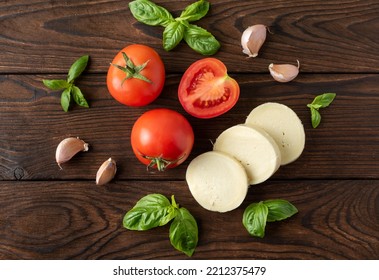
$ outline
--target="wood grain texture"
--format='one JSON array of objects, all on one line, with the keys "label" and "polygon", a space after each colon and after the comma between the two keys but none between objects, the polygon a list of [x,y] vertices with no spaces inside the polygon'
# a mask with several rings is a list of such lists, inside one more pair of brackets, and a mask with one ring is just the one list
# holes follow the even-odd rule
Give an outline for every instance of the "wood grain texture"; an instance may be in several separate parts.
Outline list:
[{"label": "wood grain texture", "polygon": [[[265,73],[270,62],[296,64],[296,59],[300,59],[302,72],[362,72],[379,73],[379,37],[377,32],[379,24],[379,4],[376,0],[360,1],[300,1],[271,0],[243,1],[222,0],[211,2],[211,8],[207,16],[196,23],[211,31],[223,46],[216,57],[224,61],[231,72]],[[63,1],[33,0],[3,1],[0,7],[0,73],[65,73],[74,60],[85,54],[89,54],[91,58],[90,72],[105,72],[115,54],[124,46],[135,43],[148,44],[157,50],[161,55],[170,72],[182,72],[194,61],[203,57],[190,49],[183,43],[169,54],[162,49],[162,27],[147,26],[136,21],[130,13],[127,1],[104,0],[100,1],[78,0]],[[249,60],[244,57],[240,43],[242,31],[249,26],[260,22],[270,27],[271,32],[258,58]],[[166,8],[176,16],[192,1],[163,1],[155,1]]]},{"label": "wood grain texture", "polygon": [[[196,217],[199,227],[199,244],[192,259],[377,259],[379,252],[379,225],[378,212],[379,188],[378,181],[338,181],[317,180],[292,182],[282,181],[271,181],[250,189],[245,202],[236,210],[226,213],[214,213],[201,208],[193,199],[184,181],[149,182],[145,181],[137,182],[118,181],[105,187],[98,187],[91,183],[81,182],[36,182],[0,183],[1,192],[0,201],[0,258],[7,259],[187,259],[185,255],[172,248],[168,239],[168,227],[166,226],[143,232],[129,231],[121,227],[123,215],[144,195],[156,192],[169,196],[174,194],[178,203],[189,210]],[[265,239],[250,237],[241,223],[243,211],[250,203],[278,197],[291,201],[299,209],[299,213],[287,220],[268,224]]]},{"label": "wood grain texture", "polygon": [[[122,228],[122,216],[143,196],[151,193],[174,194],[178,203],[190,210],[198,222],[200,233],[198,246],[192,259],[379,259],[379,39],[379,2],[375,0],[309,1],[268,0],[242,1],[225,0],[211,1],[211,10],[197,24],[211,31],[223,46],[215,56],[226,64],[229,73],[240,85],[241,95],[237,105],[226,114],[210,120],[197,119],[186,114],[177,99],[177,89],[182,74],[191,63],[203,57],[182,43],[173,51],[165,52],[162,47],[162,27],[147,26],[136,21],[128,9],[128,0],[2,0],[0,7],[0,259],[188,259],[185,255],[175,250],[168,241],[168,226],[145,232],[133,232]],[[292,108],[303,122],[306,135],[305,151],[297,161],[281,168],[267,182],[250,188],[247,198],[237,210],[223,214],[210,212],[200,207],[189,192],[185,179],[186,168],[190,160],[199,154],[212,149],[212,142],[225,128],[244,122],[251,109],[265,102],[280,102]],[[148,171],[133,155],[130,144],[130,134],[133,123],[145,111],[160,107],[172,108],[187,117],[195,131],[195,144],[189,159],[177,168],[161,173]],[[146,44],[157,50],[165,63],[167,74],[164,90],[158,99],[147,107],[133,108],[119,104],[109,95],[105,80],[110,61],[122,47],[134,43]],[[285,221],[267,224],[265,239],[250,237],[241,223],[243,211],[250,203],[273,198],[288,199],[299,209],[299,213]],[[90,54],[89,66],[76,82],[90,103],[89,109],[73,106],[67,114],[60,108],[60,92],[51,92],[43,86],[42,79],[64,79],[71,64],[83,54]],[[257,59],[247,59],[241,52],[240,37],[244,29],[255,23],[267,24],[271,31]],[[60,170],[55,161],[55,150],[59,142],[69,136],[78,136],[90,144],[90,152],[78,154]],[[284,84],[275,82],[268,73],[268,63],[296,63],[296,58],[301,62],[300,74],[294,81]],[[322,123],[316,130],[311,127],[309,108],[305,107],[315,96],[325,92],[335,92],[338,96],[329,108],[321,109]],[[115,180],[103,187],[95,186],[96,171],[110,155],[117,160],[118,170]],[[176,16],[192,1],[176,1],[160,0],[155,2],[165,7]]]},{"label": "wood grain texture", "polygon": [[[283,179],[310,178],[378,178],[379,124],[379,98],[376,94],[379,90],[379,82],[376,75],[303,75],[290,84],[279,84],[266,75],[235,75],[241,87],[241,97],[237,104],[228,114],[209,120],[202,120],[194,118],[185,113],[177,99],[177,88],[181,76],[173,75],[168,77],[163,93],[154,103],[146,107],[138,108],[127,107],[116,102],[107,91],[104,74],[84,76],[78,83],[90,103],[91,109],[75,107],[67,114],[60,109],[60,93],[48,91],[40,81],[47,76],[22,75],[0,75],[0,117],[1,121],[0,147],[1,151],[0,178],[10,180],[93,179],[100,164],[111,156],[117,160],[119,166],[118,179],[144,179],[147,174],[145,166],[139,163],[132,152],[130,144],[130,133],[134,122],[142,113],[152,108],[165,107],[176,110],[185,115],[192,125],[195,132],[196,140],[192,154],[185,164],[174,170],[163,173],[151,173],[148,178],[178,180],[183,179],[187,164],[194,156],[212,149],[212,143],[224,129],[245,121],[246,117],[253,108],[265,102],[278,102],[288,105],[298,114],[304,125],[306,133],[306,147],[300,159],[280,169],[273,177]],[[59,142],[69,136],[79,137],[90,143],[90,151],[77,156],[60,170],[55,162],[55,150]],[[331,107],[321,110],[322,123],[316,130],[311,127],[309,110],[306,106],[317,95],[324,92],[337,92],[337,97]]]}]

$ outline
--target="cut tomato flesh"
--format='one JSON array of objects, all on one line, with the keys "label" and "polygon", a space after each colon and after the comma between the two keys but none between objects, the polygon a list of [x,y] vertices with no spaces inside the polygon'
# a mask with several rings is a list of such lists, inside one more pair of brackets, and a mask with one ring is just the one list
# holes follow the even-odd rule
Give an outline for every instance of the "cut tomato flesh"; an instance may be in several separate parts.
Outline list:
[{"label": "cut tomato flesh", "polygon": [[212,58],[206,58],[192,64],[183,76],[179,88],[179,100],[186,111],[193,116],[201,118],[210,118],[218,116],[224,113],[233,107],[237,101],[239,96],[239,87],[236,81],[228,76],[227,74],[225,65],[219,60]]},{"label": "cut tomato flesh", "polygon": [[188,97],[188,101],[192,102],[194,107],[205,108],[216,106],[228,100],[230,96],[230,89],[223,86],[225,78],[215,77],[214,73],[210,71],[206,71],[206,69],[202,69],[193,79],[191,84],[187,89]]}]

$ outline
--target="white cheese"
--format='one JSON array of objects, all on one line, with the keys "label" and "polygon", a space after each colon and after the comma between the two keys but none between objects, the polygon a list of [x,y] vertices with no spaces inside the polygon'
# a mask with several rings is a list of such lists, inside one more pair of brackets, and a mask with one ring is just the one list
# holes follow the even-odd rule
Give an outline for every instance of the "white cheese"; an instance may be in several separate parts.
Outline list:
[{"label": "white cheese", "polygon": [[215,143],[213,148],[214,150],[223,152],[236,158],[244,167],[246,171],[250,185],[258,184],[264,182],[276,172],[280,166],[281,160],[281,153],[276,143],[268,133],[261,128],[252,126],[242,125],[237,125],[227,129],[220,134]]},{"label": "white cheese", "polygon": [[258,126],[264,129],[276,141],[281,153],[281,165],[286,165],[296,160],[301,154],[304,149],[305,143],[305,135],[304,128],[301,121],[295,112],[287,106],[279,103],[267,102],[253,109],[246,120],[246,124]]},{"label": "white cheese", "polygon": [[238,207],[246,197],[248,189],[248,182],[246,172],[243,166],[235,159],[230,156],[220,152],[212,151],[201,154],[193,159],[188,166],[186,173],[186,180],[192,195],[201,206],[208,210],[218,212],[225,212],[230,211]]}]

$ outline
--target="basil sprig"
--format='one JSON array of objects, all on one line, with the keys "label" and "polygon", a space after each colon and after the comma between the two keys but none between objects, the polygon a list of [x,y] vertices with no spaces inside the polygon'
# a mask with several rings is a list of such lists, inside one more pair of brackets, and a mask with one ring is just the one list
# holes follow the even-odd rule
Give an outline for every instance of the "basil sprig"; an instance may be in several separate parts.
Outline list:
[{"label": "basil sprig", "polygon": [[311,118],[312,126],[313,128],[317,128],[321,121],[321,114],[319,113],[319,109],[327,107],[331,104],[334,99],[336,95],[335,93],[325,93],[315,97],[311,104],[307,104],[307,107],[310,108],[311,114]]},{"label": "basil sprig", "polygon": [[47,87],[52,90],[63,90],[61,96],[61,106],[66,113],[69,109],[71,101],[71,96],[75,102],[75,103],[83,107],[89,107],[89,106],[84,96],[79,87],[75,86],[74,82],[81,74],[85,69],[88,63],[89,57],[90,56],[86,55],[81,57],[72,64],[68,72],[67,79],[65,80],[48,80],[44,79],[43,84]]},{"label": "basil sprig", "polygon": [[220,47],[220,44],[214,36],[205,29],[190,23],[201,19],[208,13],[210,5],[208,1],[201,0],[191,4],[184,9],[179,17],[175,18],[164,8],[148,0],[136,0],[129,3],[129,7],[134,17],[139,21],[148,25],[155,26],[161,26],[165,28],[163,32],[163,47],[167,52],[173,49],[184,39],[189,46],[198,53],[205,55],[212,55],[216,53]]},{"label": "basil sprig", "polygon": [[171,203],[164,195],[158,194],[150,194],[140,199],[132,209],[126,213],[123,219],[123,225],[126,229],[142,231],[165,225],[172,221],[169,231],[169,238],[171,243],[174,248],[184,253],[188,256],[192,256],[197,245],[198,241],[198,227],[195,219],[186,208],[180,207],[176,202],[172,194]]},{"label": "basil sprig", "polygon": [[273,200],[268,200],[250,204],[245,210],[243,216],[242,222],[245,227],[250,235],[262,238],[264,237],[266,224],[268,222],[280,221],[290,217],[298,212],[297,208],[292,204],[286,200],[278,199]]}]

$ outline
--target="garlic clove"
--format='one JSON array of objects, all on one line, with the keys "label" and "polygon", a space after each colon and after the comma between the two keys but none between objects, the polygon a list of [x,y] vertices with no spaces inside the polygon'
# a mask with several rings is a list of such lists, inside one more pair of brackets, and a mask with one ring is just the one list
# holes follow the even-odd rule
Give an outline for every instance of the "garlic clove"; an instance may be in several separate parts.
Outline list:
[{"label": "garlic clove", "polygon": [[243,53],[247,54],[250,57],[254,57],[258,56],[258,53],[261,47],[265,41],[266,40],[266,36],[267,30],[266,26],[261,24],[257,24],[249,27],[243,32],[241,39],[241,44],[243,49]]},{"label": "garlic clove", "polygon": [[111,181],[114,177],[116,173],[117,169],[116,162],[111,158],[110,158],[107,160],[102,164],[97,172],[96,177],[96,184],[99,185],[103,185]]},{"label": "garlic clove", "polygon": [[275,64],[271,63],[269,66],[269,70],[271,75],[276,81],[284,83],[284,82],[288,82],[296,78],[299,72],[300,64],[298,60],[297,61],[298,65],[297,66],[289,64]]},{"label": "garlic clove", "polygon": [[69,137],[61,141],[57,147],[56,152],[56,161],[59,167],[62,169],[61,164],[66,162],[70,160],[76,154],[81,151],[88,151],[89,147],[89,144],[78,138],[73,137]]}]

